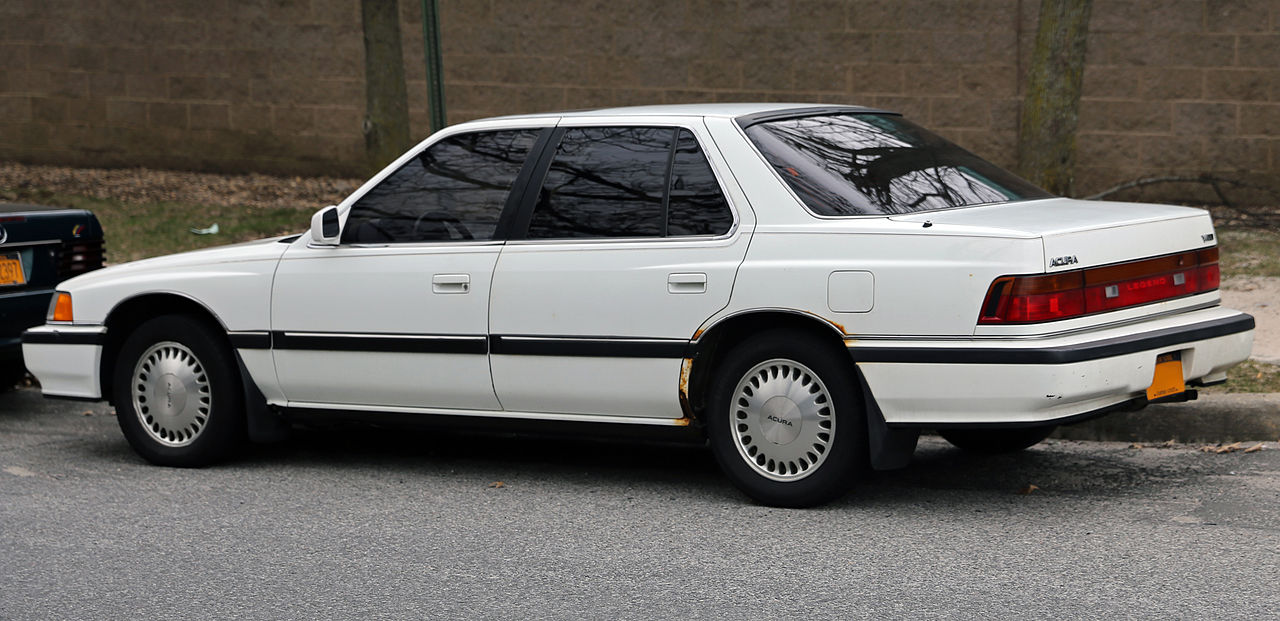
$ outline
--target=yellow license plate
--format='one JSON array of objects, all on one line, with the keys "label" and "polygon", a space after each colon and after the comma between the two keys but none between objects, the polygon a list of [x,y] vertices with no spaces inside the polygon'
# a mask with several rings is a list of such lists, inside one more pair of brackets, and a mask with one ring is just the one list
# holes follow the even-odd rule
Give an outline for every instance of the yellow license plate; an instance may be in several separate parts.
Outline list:
[{"label": "yellow license plate", "polygon": [[0,286],[21,285],[26,283],[20,256],[15,253],[8,253],[10,254],[0,255]]},{"label": "yellow license plate", "polygon": [[1154,400],[1185,392],[1186,388],[1184,383],[1182,365],[1179,353],[1170,353],[1158,356],[1152,384],[1147,389],[1146,394],[1149,402]]}]

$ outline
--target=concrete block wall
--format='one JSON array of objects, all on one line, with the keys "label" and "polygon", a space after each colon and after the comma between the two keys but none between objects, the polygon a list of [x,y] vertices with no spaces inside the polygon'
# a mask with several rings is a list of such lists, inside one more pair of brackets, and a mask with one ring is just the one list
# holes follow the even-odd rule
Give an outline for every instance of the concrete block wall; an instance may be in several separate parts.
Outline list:
[{"label": "concrete block wall", "polygon": [[[533,111],[636,104],[755,100],[853,103],[895,109],[1007,167],[1015,162],[1018,107],[1037,18],[1036,0],[440,0],[448,121]],[[310,174],[363,173],[363,49],[358,0],[6,0],[0,9],[0,158],[39,162]],[[1083,195],[1137,177],[1212,173],[1264,183],[1280,178],[1280,0],[1095,0],[1081,114],[1077,192]],[[427,135],[419,0],[400,0],[414,139]],[[1182,196],[1213,198],[1207,188],[1175,186],[1152,190]]]}]

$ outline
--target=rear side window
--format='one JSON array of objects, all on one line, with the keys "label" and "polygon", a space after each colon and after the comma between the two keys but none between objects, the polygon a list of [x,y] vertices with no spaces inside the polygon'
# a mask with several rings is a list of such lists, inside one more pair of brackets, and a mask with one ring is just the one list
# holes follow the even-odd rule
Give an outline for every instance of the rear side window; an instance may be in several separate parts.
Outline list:
[{"label": "rear side window", "polygon": [[359,199],[352,207],[342,237],[343,243],[387,243],[486,240],[493,238],[510,190],[534,143],[540,130],[530,129],[464,134],[445,138],[405,164]]},{"label": "rear side window", "polygon": [[719,235],[728,232],[733,222],[732,214],[706,158],[701,151],[695,138],[689,130],[680,130],[674,151],[669,192],[667,235]]},{"label": "rear side window", "polygon": [[733,215],[693,134],[685,129],[642,127],[567,128],[541,186],[527,236],[532,239],[653,237],[724,234],[732,227]]},{"label": "rear side window", "polygon": [[898,214],[1052,197],[1049,193],[942,138],[899,117],[880,114],[849,114],[782,119],[749,126],[746,132],[765,157],[810,210],[819,215],[832,216]]}]

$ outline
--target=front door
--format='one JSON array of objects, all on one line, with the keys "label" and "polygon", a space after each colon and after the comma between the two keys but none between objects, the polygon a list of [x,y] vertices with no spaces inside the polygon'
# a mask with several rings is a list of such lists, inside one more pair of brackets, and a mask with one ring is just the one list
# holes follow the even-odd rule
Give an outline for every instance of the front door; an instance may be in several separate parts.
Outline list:
[{"label": "front door", "polygon": [[447,136],[409,159],[350,204],[338,247],[313,247],[305,237],[294,243],[279,263],[272,295],[272,343],[279,382],[290,405],[323,407],[348,406],[499,410],[489,371],[487,335],[490,282],[502,245],[500,227],[510,190],[542,129],[516,129]]}]

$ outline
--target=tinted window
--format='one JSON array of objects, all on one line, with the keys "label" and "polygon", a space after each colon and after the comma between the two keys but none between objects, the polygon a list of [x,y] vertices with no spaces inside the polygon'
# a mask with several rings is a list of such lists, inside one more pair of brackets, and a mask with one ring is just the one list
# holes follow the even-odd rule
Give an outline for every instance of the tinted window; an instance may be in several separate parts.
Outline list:
[{"label": "tinted window", "polygon": [[719,235],[728,232],[733,223],[733,216],[708,163],[691,132],[687,130],[680,130],[672,164],[668,210],[668,235]]},{"label": "tinted window", "polygon": [[614,237],[658,236],[662,234],[664,189],[674,130],[669,128],[615,127],[611,128],[572,128],[565,132],[543,183],[528,233],[529,238]]},{"label": "tinted window", "polygon": [[543,184],[529,228],[528,238],[623,237],[656,237],[668,235],[709,235],[726,233],[732,225],[732,214],[708,163],[691,131],[669,128],[615,127],[607,128],[573,128],[565,131]]},{"label": "tinted window", "polygon": [[896,116],[877,114],[861,114],[806,117],[765,122],[748,127],[747,134],[812,212],[830,216],[905,213],[1050,197],[1047,192],[942,138]]},{"label": "tinted window", "polygon": [[373,243],[492,239],[512,185],[540,130],[526,130],[474,133],[449,137],[433,145],[416,158],[412,159],[359,199],[352,207],[342,239],[346,243]]}]

